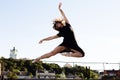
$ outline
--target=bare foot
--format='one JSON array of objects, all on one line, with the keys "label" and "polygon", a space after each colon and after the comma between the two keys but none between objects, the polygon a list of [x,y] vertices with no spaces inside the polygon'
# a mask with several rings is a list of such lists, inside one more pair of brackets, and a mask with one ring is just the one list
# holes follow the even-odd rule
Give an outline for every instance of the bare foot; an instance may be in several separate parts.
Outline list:
[{"label": "bare foot", "polygon": [[36,63],[40,61],[39,57],[38,59],[37,57],[36,59],[32,61],[32,63]]}]

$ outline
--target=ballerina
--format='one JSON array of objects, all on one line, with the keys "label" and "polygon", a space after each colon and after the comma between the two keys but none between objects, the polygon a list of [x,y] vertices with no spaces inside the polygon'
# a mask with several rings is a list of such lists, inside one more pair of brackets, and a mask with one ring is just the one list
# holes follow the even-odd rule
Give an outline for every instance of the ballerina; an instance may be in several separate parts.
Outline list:
[{"label": "ballerina", "polygon": [[48,58],[57,54],[60,53],[64,56],[71,57],[79,57],[77,58],[82,57],[84,57],[85,53],[84,52],[78,45],[75,38],[74,33],[70,24],[66,16],[65,15],[65,14],[61,8],[62,4],[63,3],[59,3],[59,4],[58,8],[63,18],[62,19],[60,18],[54,20],[53,23],[53,28],[58,31],[58,34],[45,38],[39,41],[40,45],[43,41],[47,41],[62,37],[63,37],[63,42],[59,45],[53,50],[52,51],[45,54],[39,57],[34,60],[33,59],[33,63],[37,62],[42,59]]}]

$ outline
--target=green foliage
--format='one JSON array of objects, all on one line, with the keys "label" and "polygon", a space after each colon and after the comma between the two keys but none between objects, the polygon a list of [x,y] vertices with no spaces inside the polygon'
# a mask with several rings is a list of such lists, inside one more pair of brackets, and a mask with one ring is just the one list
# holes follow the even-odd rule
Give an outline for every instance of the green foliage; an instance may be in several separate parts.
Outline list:
[{"label": "green foliage", "polygon": [[50,72],[55,72],[57,74],[61,74],[62,73],[62,69],[58,64],[52,63],[42,63],[42,66],[47,70]]},{"label": "green foliage", "polygon": [[65,75],[73,75],[77,76],[81,78],[88,79],[86,80],[91,79],[98,79],[98,75],[99,77],[98,73],[94,72],[95,71],[90,70],[90,66],[89,68],[75,65],[76,66],[69,68],[67,67],[63,67],[63,72],[64,70]]},{"label": "green foliage", "polygon": [[8,79],[17,79],[18,78],[16,73],[15,72],[11,72],[11,70],[7,75]]},{"label": "green foliage", "polygon": [[90,70],[90,78],[94,79],[98,79],[99,77],[98,72]]},{"label": "green foliage", "polygon": [[9,71],[13,72],[13,70],[18,71],[20,71],[31,72],[34,76],[36,72],[36,70],[41,69],[43,69],[42,65],[41,67],[41,62],[36,64],[32,64],[32,60],[28,60],[16,59],[8,58],[10,59],[1,58],[0,60],[3,64],[4,62],[4,71]]},{"label": "green foliage", "polygon": [[38,63],[34,63],[33,65],[32,60],[28,60],[16,59],[11,59],[13,58],[6,59],[2,57],[1,59],[0,57],[0,62],[2,62],[4,66],[4,71],[9,71],[8,75],[7,75],[10,79],[14,79],[12,78],[16,79],[17,78],[17,74],[21,73],[19,72],[22,71],[23,71],[30,74],[27,74],[31,76],[31,77],[36,75],[36,71],[44,72],[44,70],[46,70],[50,72],[55,72],[56,75],[59,79],[60,75],[60,74],[64,73],[66,75],[64,76],[69,75],[73,75],[81,78],[88,79],[97,79],[98,77],[98,73],[91,70],[89,69],[91,68],[79,66],[75,65],[74,67],[69,67],[71,68],[65,67],[61,68],[58,64],[52,63],[44,63],[41,61]]}]

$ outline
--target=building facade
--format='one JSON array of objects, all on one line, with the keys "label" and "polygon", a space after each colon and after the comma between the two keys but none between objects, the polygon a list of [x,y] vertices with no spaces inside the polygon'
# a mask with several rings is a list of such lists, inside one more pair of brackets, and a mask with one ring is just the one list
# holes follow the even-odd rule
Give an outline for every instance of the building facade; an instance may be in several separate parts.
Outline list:
[{"label": "building facade", "polygon": [[14,59],[18,58],[17,57],[18,50],[17,49],[16,50],[14,46],[12,50],[10,50],[10,58]]}]

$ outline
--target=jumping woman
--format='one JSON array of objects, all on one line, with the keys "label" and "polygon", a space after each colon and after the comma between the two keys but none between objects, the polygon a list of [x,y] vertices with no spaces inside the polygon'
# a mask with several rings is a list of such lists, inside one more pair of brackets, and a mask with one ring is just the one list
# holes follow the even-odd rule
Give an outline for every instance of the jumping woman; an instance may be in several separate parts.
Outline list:
[{"label": "jumping woman", "polygon": [[39,43],[42,43],[43,41],[47,41],[58,38],[63,37],[63,42],[53,50],[52,51],[45,54],[39,57],[34,60],[33,59],[33,63],[37,62],[42,59],[48,58],[57,54],[60,53],[64,56],[71,57],[79,57],[77,58],[82,57],[84,57],[85,53],[84,52],[78,45],[75,39],[74,33],[70,24],[62,9],[61,10],[62,3],[59,3],[59,4],[58,8],[63,18],[61,19],[55,19],[53,22],[53,28],[58,31],[58,35],[57,33],[56,35],[45,38],[39,41]]}]

